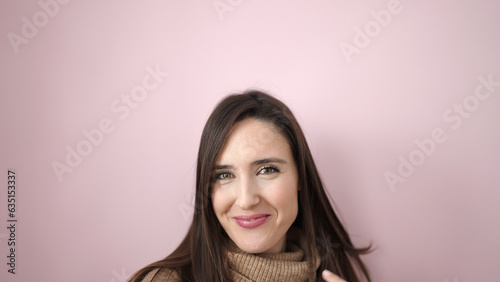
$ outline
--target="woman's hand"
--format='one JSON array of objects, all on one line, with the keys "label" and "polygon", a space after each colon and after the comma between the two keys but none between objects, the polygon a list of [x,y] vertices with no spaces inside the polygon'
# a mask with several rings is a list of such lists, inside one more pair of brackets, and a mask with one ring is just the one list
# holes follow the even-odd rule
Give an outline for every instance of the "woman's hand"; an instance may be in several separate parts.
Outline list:
[{"label": "woman's hand", "polygon": [[322,278],[327,282],[347,282],[341,278],[330,271],[328,270],[324,270],[322,273]]}]

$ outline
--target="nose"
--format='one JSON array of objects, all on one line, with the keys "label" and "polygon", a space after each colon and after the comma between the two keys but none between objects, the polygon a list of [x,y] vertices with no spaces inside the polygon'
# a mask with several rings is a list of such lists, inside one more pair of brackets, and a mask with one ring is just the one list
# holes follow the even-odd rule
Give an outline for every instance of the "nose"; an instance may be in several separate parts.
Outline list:
[{"label": "nose", "polygon": [[237,190],[238,192],[237,194],[236,205],[242,209],[246,210],[250,209],[259,203],[260,203],[260,198],[258,186],[251,178],[240,178],[238,184]]}]

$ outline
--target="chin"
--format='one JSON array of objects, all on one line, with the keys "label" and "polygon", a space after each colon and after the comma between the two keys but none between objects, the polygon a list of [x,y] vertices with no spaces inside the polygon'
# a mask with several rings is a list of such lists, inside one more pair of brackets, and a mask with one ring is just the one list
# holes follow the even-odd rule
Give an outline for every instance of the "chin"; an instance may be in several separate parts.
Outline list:
[{"label": "chin", "polygon": [[[244,252],[256,254],[269,252],[269,250],[273,249],[273,246],[277,243],[263,242],[257,242],[251,239],[243,241],[235,242],[239,249],[243,250]],[[248,243],[248,242],[252,242],[253,243]]]},{"label": "chin", "polygon": [[264,253],[269,248],[258,246],[238,246],[239,248],[245,252],[250,253],[256,254],[260,253]]}]

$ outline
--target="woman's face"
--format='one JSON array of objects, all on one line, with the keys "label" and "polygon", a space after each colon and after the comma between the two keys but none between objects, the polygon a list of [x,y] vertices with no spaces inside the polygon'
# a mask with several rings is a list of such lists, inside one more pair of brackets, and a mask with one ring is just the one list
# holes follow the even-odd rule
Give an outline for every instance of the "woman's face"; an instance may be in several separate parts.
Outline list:
[{"label": "woman's face", "polygon": [[248,118],[234,124],[230,134],[216,161],[212,194],[213,208],[220,223],[228,235],[237,246],[244,251],[251,253],[277,253],[285,250],[286,233],[296,218],[298,211],[298,172],[288,142],[273,124],[266,122],[259,121],[253,118]]}]

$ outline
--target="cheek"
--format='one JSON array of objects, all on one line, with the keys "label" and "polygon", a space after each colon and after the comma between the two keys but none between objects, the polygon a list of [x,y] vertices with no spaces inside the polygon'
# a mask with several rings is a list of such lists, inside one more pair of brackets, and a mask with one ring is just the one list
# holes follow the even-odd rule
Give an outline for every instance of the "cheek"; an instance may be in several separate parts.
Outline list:
[{"label": "cheek", "polygon": [[213,193],[212,194],[212,202],[214,211],[218,217],[222,214],[228,211],[231,206],[231,204],[230,195],[229,195],[222,190],[220,189],[214,189]]},{"label": "cheek", "polygon": [[295,216],[298,209],[298,194],[297,196],[298,191],[297,187],[296,182],[292,181],[286,181],[281,183],[273,189],[273,195],[271,196],[273,204],[277,209],[286,212],[285,216]]}]

